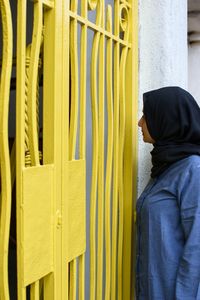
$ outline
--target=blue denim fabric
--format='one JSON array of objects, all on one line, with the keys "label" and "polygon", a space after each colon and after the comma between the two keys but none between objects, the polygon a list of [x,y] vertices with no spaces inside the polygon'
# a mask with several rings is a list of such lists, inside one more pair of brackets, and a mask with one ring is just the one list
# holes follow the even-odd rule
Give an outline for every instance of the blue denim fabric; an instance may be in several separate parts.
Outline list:
[{"label": "blue denim fabric", "polygon": [[137,201],[137,250],[136,279],[136,300],[200,300],[200,156],[193,155],[175,163],[157,178],[151,180]]}]

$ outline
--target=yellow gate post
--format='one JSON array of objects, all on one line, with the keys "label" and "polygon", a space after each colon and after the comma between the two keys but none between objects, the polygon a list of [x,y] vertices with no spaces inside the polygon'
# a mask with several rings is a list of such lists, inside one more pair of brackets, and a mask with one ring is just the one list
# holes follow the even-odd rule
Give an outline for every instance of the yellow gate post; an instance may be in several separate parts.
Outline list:
[{"label": "yellow gate post", "polygon": [[[43,284],[44,299],[67,299],[68,291],[68,274],[66,260],[62,254],[62,215],[63,211],[62,194],[62,123],[61,119],[63,100],[63,15],[63,1],[41,0],[34,1],[34,24],[27,82],[25,77],[26,63],[26,13],[27,0],[18,1],[17,30],[17,148],[17,249],[18,271],[18,299],[25,300],[27,288],[30,285],[30,294],[31,300],[40,298],[40,288]],[[37,122],[36,112],[37,108],[37,94],[38,70],[41,52],[40,51],[42,42],[43,78],[43,143],[42,164],[40,160],[38,141]],[[29,151],[25,153],[26,128],[28,128]],[[25,105],[27,96],[27,116]],[[30,160],[28,165],[24,162]]]},{"label": "yellow gate post", "polygon": [[10,4],[5,0],[0,0],[0,8],[2,27],[2,36],[3,40],[2,45],[2,60],[1,64],[0,85],[0,170],[1,174],[0,201],[0,299],[5,300],[9,300],[8,272],[8,260],[9,238],[10,225],[11,205],[11,177],[10,166],[9,147],[8,124],[9,102],[9,94],[11,73],[12,61],[12,53],[13,49],[12,40],[13,33],[12,32],[12,22],[11,17]]}]

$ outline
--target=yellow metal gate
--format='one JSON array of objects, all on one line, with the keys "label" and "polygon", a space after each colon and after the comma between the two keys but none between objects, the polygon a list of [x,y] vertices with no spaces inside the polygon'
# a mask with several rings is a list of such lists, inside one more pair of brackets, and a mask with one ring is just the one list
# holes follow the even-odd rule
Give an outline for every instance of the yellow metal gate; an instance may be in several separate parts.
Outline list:
[{"label": "yellow metal gate", "polygon": [[[17,289],[17,299],[72,300],[78,299],[95,300],[124,300],[133,299],[133,229],[133,204],[136,193],[137,77],[137,0],[33,0],[16,0],[16,12],[12,11],[13,3],[8,0],[0,0],[2,35],[2,49],[0,95],[0,162],[1,166],[0,225],[0,300],[9,300],[11,289]],[[10,275],[8,271],[9,235],[11,221],[11,208],[14,209],[15,181],[16,183],[16,216],[17,236],[16,240],[17,264],[17,287],[8,284]],[[8,125],[10,89],[13,84],[16,91],[16,136],[9,151],[9,140]],[[11,78],[16,77],[16,85]],[[16,54],[14,45],[16,41]]]}]

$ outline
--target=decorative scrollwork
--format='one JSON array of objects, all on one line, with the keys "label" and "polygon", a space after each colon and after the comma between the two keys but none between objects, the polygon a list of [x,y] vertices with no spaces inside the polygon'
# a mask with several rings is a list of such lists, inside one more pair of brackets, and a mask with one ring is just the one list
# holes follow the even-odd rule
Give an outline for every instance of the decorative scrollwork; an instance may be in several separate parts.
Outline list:
[{"label": "decorative scrollwork", "polygon": [[95,10],[97,6],[98,0],[88,0],[88,10]]},{"label": "decorative scrollwork", "polygon": [[129,22],[129,12],[127,6],[124,4],[122,4],[121,3],[119,12],[120,16],[119,14],[120,29],[122,32],[126,32],[128,28]]},{"label": "decorative scrollwork", "polygon": [[92,11],[96,10],[96,22],[95,22],[97,26],[101,26],[102,24],[101,25],[103,18],[103,14],[104,4],[102,0],[87,0],[88,6],[88,10],[92,10]]}]

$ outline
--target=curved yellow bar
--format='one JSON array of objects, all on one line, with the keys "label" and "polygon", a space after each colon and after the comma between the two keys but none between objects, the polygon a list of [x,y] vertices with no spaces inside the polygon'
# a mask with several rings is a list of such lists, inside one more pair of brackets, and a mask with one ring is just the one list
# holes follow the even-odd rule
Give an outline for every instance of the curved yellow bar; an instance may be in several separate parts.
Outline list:
[{"label": "curved yellow bar", "polygon": [[96,72],[97,65],[98,51],[100,35],[99,33],[96,33],[94,38],[92,50],[91,67],[91,96],[92,118],[92,146],[93,144],[92,153],[92,179],[91,183],[90,212],[90,296],[91,300],[95,300],[96,272],[96,229],[95,231],[96,225],[96,197],[97,187],[98,165],[98,151],[99,147],[98,128],[98,119],[97,96],[97,70]]},{"label": "curved yellow bar", "polygon": [[[91,186],[90,209],[90,300],[96,300],[96,229],[96,205],[97,181],[98,173],[99,137],[98,118],[97,95],[97,67],[98,53],[100,37],[100,33],[96,32],[94,35],[92,50],[91,63],[91,98],[92,120],[92,146],[93,144],[92,153],[92,177]],[[101,17],[102,13],[101,6],[101,1],[99,1],[97,7],[96,24],[101,24]]]},{"label": "curved yellow bar", "polygon": [[[118,205],[118,185],[119,179],[118,181],[119,165],[119,128],[118,130],[119,122],[119,66],[120,52],[119,43],[115,43],[114,46],[114,132],[113,167],[113,190],[112,213],[112,247],[111,270],[111,299],[116,299],[116,273],[117,267],[116,269],[117,260],[116,262],[117,250],[117,227]],[[114,27],[114,34],[119,37],[119,1],[115,1],[114,14],[115,18]]]},{"label": "curved yellow bar", "polygon": [[[126,92],[126,63],[128,51],[128,47],[124,47],[122,50],[120,62],[120,122],[119,120],[120,125],[119,132],[119,221],[118,244],[118,281],[117,285],[118,289],[118,300],[123,300],[122,292],[122,288],[123,268],[122,270],[123,262],[123,245],[124,225],[123,227],[124,219],[124,170],[123,166],[124,150],[125,128],[125,122],[126,114],[125,110],[126,96],[125,90]],[[120,5],[120,11],[121,9],[120,17],[121,29],[124,33],[124,40],[128,40],[129,36],[129,27],[128,10],[125,5]]]},{"label": "curved yellow bar", "polygon": [[8,138],[8,117],[9,105],[10,83],[12,64],[12,24],[10,6],[9,1],[1,0],[0,3],[2,24],[3,40],[3,56],[1,74],[0,97],[0,148],[1,180],[1,199],[0,203],[1,207],[0,212],[0,267],[0,299],[9,300],[8,272],[8,254],[9,234],[10,226],[11,204],[11,182],[10,163]]},{"label": "curved yellow bar", "polygon": [[[98,95],[98,106],[99,140],[99,144],[98,167],[98,228],[97,239],[98,243],[97,254],[97,292],[96,299],[101,300],[103,292],[103,253],[104,249],[103,247],[104,211],[104,100],[105,86],[104,82],[105,80],[104,76],[105,70],[105,37],[101,33],[99,43],[99,65],[98,88],[99,88]],[[104,6],[105,8],[104,0],[100,0],[101,8],[101,26],[104,27]]]},{"label": "curved yellow bar", "polygon": [[[83,24],[82,23],[81,30],[81,53],[80,62],[80,79],[81,83],[80,90],[80,136],[79,151],[79,155],[80,159],[86,159],[86,87],[87,65],[87,25]],[[84,254],[79,257],[79,300],[84,300],[85,298],[85,254]],[[87,0],[83,0],[82,2],[81,0],[81,15],[85,18],[87,18]]]},{"label": "curved yellow bar", "polygon": [[[71,160],[75,158],[76,145],[77,132],[78,118],[78,51],[77,46],[78,48],[77,39],[77,20],[71,20],[70,26],[71,30],[70,37],[70,55],[71,69],[70,67],[71,73],[71,92],[70,113],[70,120],[69,139],[69,160]],[[75,6],[75,3],[74,5],[71,6]],[[73,1],[72,4],[74,3]]]},{"label": "curved yellow bar", "polygon": [[[111,198],[111,188],[112,172],[113,150],[113,91],[112,84],[113,80],[112,71],[112,40],[108,38],[107,43],[107,56],[106,71],[107,93],[107,111],[108,125],[107,148],[106,174],[105,191],[105,247],[106,251],[105,256],[106,261],[105,264],[106,277],[105,284],[105,300],[110,300],[111,286],[111,230],[110,226],[111,212],[110,208]],[[107,8],[107,29],[110,33],[112,30],[112,7],[109,5]]]},{"label": "curved yellow bar", "polygon": [[28,75],[28,95],[27,100],[28,120],[29,124],[28,128],[30,148],[31,163],[32,167],[40,164],[39,159],[39,155],[38,136],[37,131],[38,133],[37,116],[37,90],[38,70],[40,50],[42,38],[42,34],[43,22],[42,23],[43,12],[42,1],[38,1],[34,3],[34,25],[32,39],[31,50],[30,65]]}]

